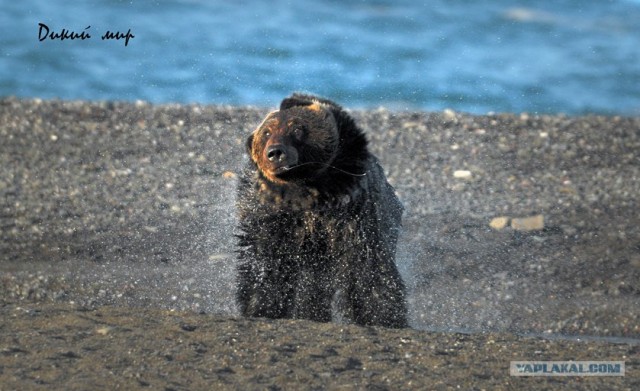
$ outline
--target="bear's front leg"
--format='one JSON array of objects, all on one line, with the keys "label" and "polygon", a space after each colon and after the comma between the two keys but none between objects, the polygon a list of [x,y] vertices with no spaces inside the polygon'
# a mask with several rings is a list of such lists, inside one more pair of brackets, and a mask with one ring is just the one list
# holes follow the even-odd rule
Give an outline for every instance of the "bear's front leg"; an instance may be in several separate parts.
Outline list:
[{"label": "bear's front leg", "polygon": [[408,327],[405,294],[405,288],[403,283],[392,259],[378,259],[371,263],[375,265],[370,271],[369,275],[355,283],[352,295],[353,316],[356,324],[369,325],[398,328]]},{"label": "bear's front leg", "polygon": [[307,265],[303,265],[302,270],[298,273],[292,317],[295,318],[311,320],[321,322],[331,322],[331,285],[329,274],[323,269],[326,265],[314,265],[315,267]]},{"label": "bear's front leg", "polygon": [[252,317],[281,318],[289,317],[289,310],[292,305],[292,289],[290,280],[277,265],[270,264],[264,261],[260,262],[257,255],[247,258],[247,254],[241,254],[238,270],[238,282],[236,296],[240,311],[243,316]]},{"label": "bear's front leg", "polygon": [[403,328],[408,326],[404,284],[396,267],[393,254],[396,251],[375,232],[366,229],[367,225],[360,221],[361,225],[350,222],[354,228],[344,230],[354,235],[344,237],[348,239],[341,247],[345,249],[339,255],[339,271],[336,275],[336,293],[333,303],[337,317],[344,321],[364,325]]}]

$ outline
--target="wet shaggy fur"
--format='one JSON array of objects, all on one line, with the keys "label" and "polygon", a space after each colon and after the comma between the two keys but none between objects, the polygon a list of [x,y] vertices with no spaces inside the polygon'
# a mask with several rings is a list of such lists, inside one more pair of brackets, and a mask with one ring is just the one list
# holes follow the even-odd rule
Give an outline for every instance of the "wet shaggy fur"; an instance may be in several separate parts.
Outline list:
[{"label": "wet shaggy fur", "polygon": [[269,114],[246,141],[250,160],[240,179],[237,208],[240,222],[237,300],[241,313],[247,317],[294,318],[396,327],[407,327],[404,286],[395,264],[394,258],[403,209],[376,158],[368,151],[365,136],[352,119],[341,107],[331,101],[307,95],[295,94],[281,102],[280,109]]}]

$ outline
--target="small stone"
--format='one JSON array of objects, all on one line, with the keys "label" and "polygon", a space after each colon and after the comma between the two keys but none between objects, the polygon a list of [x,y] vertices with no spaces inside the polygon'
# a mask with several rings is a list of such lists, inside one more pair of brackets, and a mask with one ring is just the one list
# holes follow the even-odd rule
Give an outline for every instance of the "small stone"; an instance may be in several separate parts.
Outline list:
[{"label": "small stone", "polygon": [[50,137],[51,141],[56,141],[58,140],[58,136],[54,134],[51,134]]},{"label": "small stone", "polygon": [[103,328],[98,328],[95,332],[100,335],[106,335],[110,332],[111,328],[107,327],[101,327]]},{"label": "small stone", "polygon": [[192,332],[196,330],[197,328],[197,326],[189,324],[181,324],[181,329],[185,331]]},{"label": "small stone", "polygon": [[453,174],[454,178],[461,179],[468,179],[472,177],[471,171],[465,170],[455,170]]},{"label": "small stone", "polygon": [[497,217],[493,218],[489,224],[490,227],[496,230],[500,230],[506,227],[509,221],[509,218],[504,216],[499,216],[501,217]]},{"label": "small stone", "polygon": [[232,179],[236,177],[236,174],[233,172],[229,171],[225,171],[222,175],[224,179]]},{"label": "small stone", "polygon": [[456,115],[455,111],[451,110],[453,109],[448,109],[443,110],[443,115],[446,120],[451,120],[455,119]]},{"label": "small stone", "polygon": [[511,226],[514,230],[523,231],[527,231],[542,230],[544,227],[544,215],[536,215],[528,217],[520,218],[513,218],[511,221]]},{"label": "small stone", "polygon": [[218,254],[213,254],[208,257],[209,260],[212,261],[219,261],[229,259],[234,256],[234,254],[228,253],[216,253]]}]

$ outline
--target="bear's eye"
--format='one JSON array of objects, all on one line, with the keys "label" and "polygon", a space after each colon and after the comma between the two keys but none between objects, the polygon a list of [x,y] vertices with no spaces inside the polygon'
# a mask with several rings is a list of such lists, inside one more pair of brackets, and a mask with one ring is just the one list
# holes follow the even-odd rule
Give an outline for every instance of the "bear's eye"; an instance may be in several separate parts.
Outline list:
[{"label": "bear's eye", "polygon": [[267,138],[271,136],[271,132],[267,130],[265,132],[264,130],[263,136]]},{"label": "bear's eye", "polygon": [[296,139],[300,140],[303,138],[304,134],[305,133],[303,128],[301,127],[297,127],[293,130],[293,134]]}]

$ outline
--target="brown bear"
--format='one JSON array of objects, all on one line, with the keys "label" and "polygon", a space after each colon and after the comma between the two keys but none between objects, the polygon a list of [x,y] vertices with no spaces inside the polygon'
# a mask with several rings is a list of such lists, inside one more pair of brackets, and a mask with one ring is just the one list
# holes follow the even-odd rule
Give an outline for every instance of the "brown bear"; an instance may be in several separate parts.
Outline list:
[{"label": "brown bear", "polygon": [[239,224],[239,253],[237,299],[240,311],[245,317],[293,318],[396,327],[407,327],[404,285],[394,261],[403,208],[375,156],[368,151],[366,138],[349,114],[334,102],[310,95],[294,94],[281,102],[279,110],[271,112],[249,137],[246,145],[251,159],[240,177],[237,201]]}]

